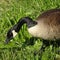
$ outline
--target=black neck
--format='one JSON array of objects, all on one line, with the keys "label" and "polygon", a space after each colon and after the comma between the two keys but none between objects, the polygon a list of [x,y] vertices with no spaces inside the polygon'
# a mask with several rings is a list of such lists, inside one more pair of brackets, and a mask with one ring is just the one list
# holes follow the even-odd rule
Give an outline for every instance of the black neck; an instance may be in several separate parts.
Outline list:
[{"label": "black neck", "polygon": [[16,32],[20,32],[19,31],[24,23],[26,23],[28,27],[29,28],[37,24],[38,23],[32,20],[32,19],[28,17],[23,17],[25,18],[21,18],[16,25]]}]

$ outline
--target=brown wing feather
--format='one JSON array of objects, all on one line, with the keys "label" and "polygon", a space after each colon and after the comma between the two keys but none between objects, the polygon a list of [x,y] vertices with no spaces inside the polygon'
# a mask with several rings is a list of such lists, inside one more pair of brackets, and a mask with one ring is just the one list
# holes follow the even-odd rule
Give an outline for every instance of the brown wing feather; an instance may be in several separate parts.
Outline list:
[{"label": "brown wing feather", "polygon": [[53,10],[48,10],[48,11],[41,14],[37,19],[38,20],[43,20],[44,22],[45,23],[51,25],[60,25],[60,9],[51,9]]}]

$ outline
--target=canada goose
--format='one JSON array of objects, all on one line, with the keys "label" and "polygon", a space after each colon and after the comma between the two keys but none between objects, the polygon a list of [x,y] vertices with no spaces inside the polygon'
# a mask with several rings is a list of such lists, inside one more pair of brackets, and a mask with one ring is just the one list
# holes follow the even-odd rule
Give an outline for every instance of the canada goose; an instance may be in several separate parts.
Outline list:
[{"label": "canada goose", "polygon": [[51,40],[54,41],[60,39],[60,9],[53,9],[49,10],[41,14],[40,13],[40,17],[39,15],[38,18],[34,21],[29,17],[24,17],[20,19],[17,23],[18,24],[16,24],[9,30],[7,34],[7,38],[5,42],[8,43],[11,39],[15,37],[21,28],[24,23],[26,23],[28,28],[28,32],[34,37],[38,37],[43,39],[51,41]]}]

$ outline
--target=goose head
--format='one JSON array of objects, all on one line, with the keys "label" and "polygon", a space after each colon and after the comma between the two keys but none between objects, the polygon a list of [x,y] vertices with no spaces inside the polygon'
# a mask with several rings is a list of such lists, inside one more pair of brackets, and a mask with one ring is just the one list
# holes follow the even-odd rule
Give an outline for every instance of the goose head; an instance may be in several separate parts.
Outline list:
[{"label": "goose head", "polygon": [[29,28],[36,25],[37,23],[37,22],[32,20],[32,18],[28,17],[24,17],[20,19],[17,23],[18,24],[16,24],[8,30],[7,35],[7,39],[6,37],[5,43],[7,43],[16,36],[19,31],[24,23],[25,24],[26,24],[28,28]]}]

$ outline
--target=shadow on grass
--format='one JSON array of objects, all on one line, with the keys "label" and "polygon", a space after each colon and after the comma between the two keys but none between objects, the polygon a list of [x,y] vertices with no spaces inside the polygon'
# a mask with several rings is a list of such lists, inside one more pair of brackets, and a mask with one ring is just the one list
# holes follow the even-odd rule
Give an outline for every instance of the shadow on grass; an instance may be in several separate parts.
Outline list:
[{"label": "shadow on grass", "polygon": [[[50,41],[42,39],[42,43],[43,43],[39,51],[38,50],[38,54],[41,50],[42,52],[45,51],[45,48],[50,46],[51,44],[52,46],[52,51],[54,51],[54,48],[59,48],[60,46],[60,39],[59,39],[55,41]],[[39,38],[33,37],[29,38],[31,39],[26,38],[26,40],[23,44],[22,47],[25,47],[31,45],[31,46],[35,44],[35,41]],[[55,52],[59,54],[60,52],[60,50],[58,50]],[[37,54],[37,53],[36,52],[36,54]]]}]

